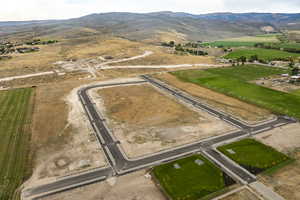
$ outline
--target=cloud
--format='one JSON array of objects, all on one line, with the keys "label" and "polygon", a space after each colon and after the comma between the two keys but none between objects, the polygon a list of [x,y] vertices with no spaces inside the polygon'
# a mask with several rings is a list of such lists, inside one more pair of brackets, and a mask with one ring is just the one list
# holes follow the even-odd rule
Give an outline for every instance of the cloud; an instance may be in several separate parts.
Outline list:
[{"label": "cloud", "polygon": [[0,8],[0,21],[15,20],[49,19],[61,19],[78,17],[92,13],[115,12],[147,12],[166,11],[187,12],[196,14],[214,12],[300,12],[300,0],[50,0],[28,0],[24,1],[16,0],[10,0],[5,2]]}]

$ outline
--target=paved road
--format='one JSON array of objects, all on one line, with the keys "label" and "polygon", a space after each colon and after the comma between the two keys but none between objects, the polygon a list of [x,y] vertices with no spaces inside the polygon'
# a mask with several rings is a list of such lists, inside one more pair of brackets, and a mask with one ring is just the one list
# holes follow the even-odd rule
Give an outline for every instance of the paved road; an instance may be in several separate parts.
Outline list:
[{"label": "paved road", "polygon": [[[107,177],[110,174],[119,176],[152,166],[158,165],[164,162],[170,161],[186,155],[201,151],[201,149],[206,149],[202,152],[214,158],[211,160],[221,167],[227,174],[229,169],[229,175],[233,175],[233,178],[237,180],[237,178],[251,184],[255,179],[238,166],[225,159],[217,152],[212,149],[211,146],[219,143],[243,136],[250,136],[249,133],[255,134],[294,122],[292,119],[280,116],[277,119],[267,123],[255,126],[250,126],[245,123],[214,109],[195,100],[190,96],[148,76],[143,75],[142,77],[145,81],[141,81],[122,83],[96,85],[87,87],[78,91],[78,95],[83,106],[86,112],[99,141],[102,146],[106,156],[108,158],[111,169],[107,171],[102,171],[94,172],[73,177],[50,184],[41,186],[25,191],[26,196],[32,196],[41,194],[47,192],[56,191],[67,186],[77,185],[79,183],[91,180],[98,176],[103,176]],[[94,88],[98,88],[112,86],[128,85],[145,83],[146,81],[156,87],[157,87],[171,94],[175,97],[209,113],[239,128],[240,130],[226,135],[215,137],[214,138],[183,146],[171,150],[165,151],[146,157],[134,160],[128,159],[119,146],[119,141],[116,141],[107,127],[105,120],[99,112],[90,98],[88,94],[88,91]]]},{"label": "paved road", "polygon": [[111,177],[113,173],[112,172],[111,168],[102,168],[104,169],[99,169],[73,176],[61,178],[56,181],[55,182],[43,185],[30,189],[26,190],[22,195],[24,197],[28,197],[43,194],[42,196],[44,197],[50,194],[54,194],[58,192],[62,192],[63,191],[72,189],[93,183],[93,182],[105,180],[106,178]]}]

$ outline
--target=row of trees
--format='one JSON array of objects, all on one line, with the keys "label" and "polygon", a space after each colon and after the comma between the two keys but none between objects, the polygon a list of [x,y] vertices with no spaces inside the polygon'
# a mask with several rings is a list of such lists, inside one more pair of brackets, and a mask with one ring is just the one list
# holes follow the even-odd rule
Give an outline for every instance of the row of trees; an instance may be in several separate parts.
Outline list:
[{"label": "row of trees", "polygon": [[300,53],[300,49],[298,48],[283,48],[279,46],[276,44],[272,44],[260,43],[256,43],[254,46],[258,48],[273,49],[277,50],[281,50],[292,53]]},{"label": "row of trees", "polygon": [[[201,56],[208,55],[208,53],[198,49],[195,49],[200,47],[197,43],[188,43],[184,45],[180,44],[176,44],[174,41],[170,41],[169,43],[164,42],[163,44],[162,42],[162,46],[175,48],[175,51],[178,52],[182,52],[189,53],[189,54]],[[194,49],[186,48],[189,47],[194,48]]]},{"label": "row of trees", "polygon": [[208,53],[198,49],[192,49],[184,48],[181,44],[177,44],[176,46],[175,44],[175,50],[178,51],[182,52],[186,52],[193,55],[203,56],[208,55]]}]

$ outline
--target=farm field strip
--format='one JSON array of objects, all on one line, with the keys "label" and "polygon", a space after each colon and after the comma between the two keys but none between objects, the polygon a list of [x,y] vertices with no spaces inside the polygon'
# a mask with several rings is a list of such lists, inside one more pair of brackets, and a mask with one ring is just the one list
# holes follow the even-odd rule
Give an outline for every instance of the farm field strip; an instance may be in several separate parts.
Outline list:
[{"label": "farm field strip", "polygon": [[0,92],[0,99],[1,103],[0,114],[1,118],[0,125],[0,134],[1,138],[0,145],[0,200],[14,199],[15,191],[25,179],[27,175],[28,171],[27,166],[28,157],[29,149],[28,151],[30,137],[30,133],[27,126],[30,122],[29,116],[31,109],[31,96],[33,92],[33,88],[22,89],[12,90]]},{"label": "farm field strip", "polygon": [[229,59],[237,59],[243,56],[250,60],[251,56],[257,55],[259,57],[257,58],[264,61],[281,60],[288,60],[291,58],[289,57],[296,58],[300,57],[300,54],[296,53],[291,53],[279,50],[267,49],[251,48],[253,49],[237,49],[225,56],[224,57],[224,58]]},{"label": "farm field strip", "polygon": [[[241,100],[250,103],[254,104],[269,110],[277,114],[281,114],[286,115],[300,119],[300,97],[296,95],[274,90],[251,83],[248,82],[248,81],[274,74],[280,74],[288,71],[273,68],[275,69],[272,69],[268,67],[256,66],[249,65],[247,66],[226,68],[220,69],[198,70],[189,70],[185,71],[173,72],[172,74],[184,81],[190,82],[216,91]],[[259,67],[261,70],[257,71]]]}]

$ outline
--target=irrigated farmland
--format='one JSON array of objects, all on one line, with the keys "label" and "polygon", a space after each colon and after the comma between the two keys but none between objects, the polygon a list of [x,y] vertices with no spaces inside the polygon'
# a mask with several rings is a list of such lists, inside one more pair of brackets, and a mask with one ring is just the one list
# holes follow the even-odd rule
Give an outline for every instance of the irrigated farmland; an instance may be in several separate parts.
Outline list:
[{"label": "irrigated farmland", "polygon": [[30,172],[29,167],[29,145],[31,134],[30,130],[31,118],[33,89],[29,88],[24,89],[19,89],[0,92],[0,138],[1,136],[0,145],[0,199],[5,200],[18,199],[18,195],[17,189],[28,176]]},{"label": "irrigated farmland", "polygon": [[266,67],[251,65],[246,65],[242,67],[237,67],[203,70],[192,70],[173,72],[172,74],[179,78],[180,80],[193,83],[217,91],[246,102],[254,104],[271,111],[274,113],[286,115],[300,119],[300,108],[299,106],[300,100],[299,96],[267,88],[248,82],[259,78],[278,74],[287,73],[287,71],[283,69]]}]

